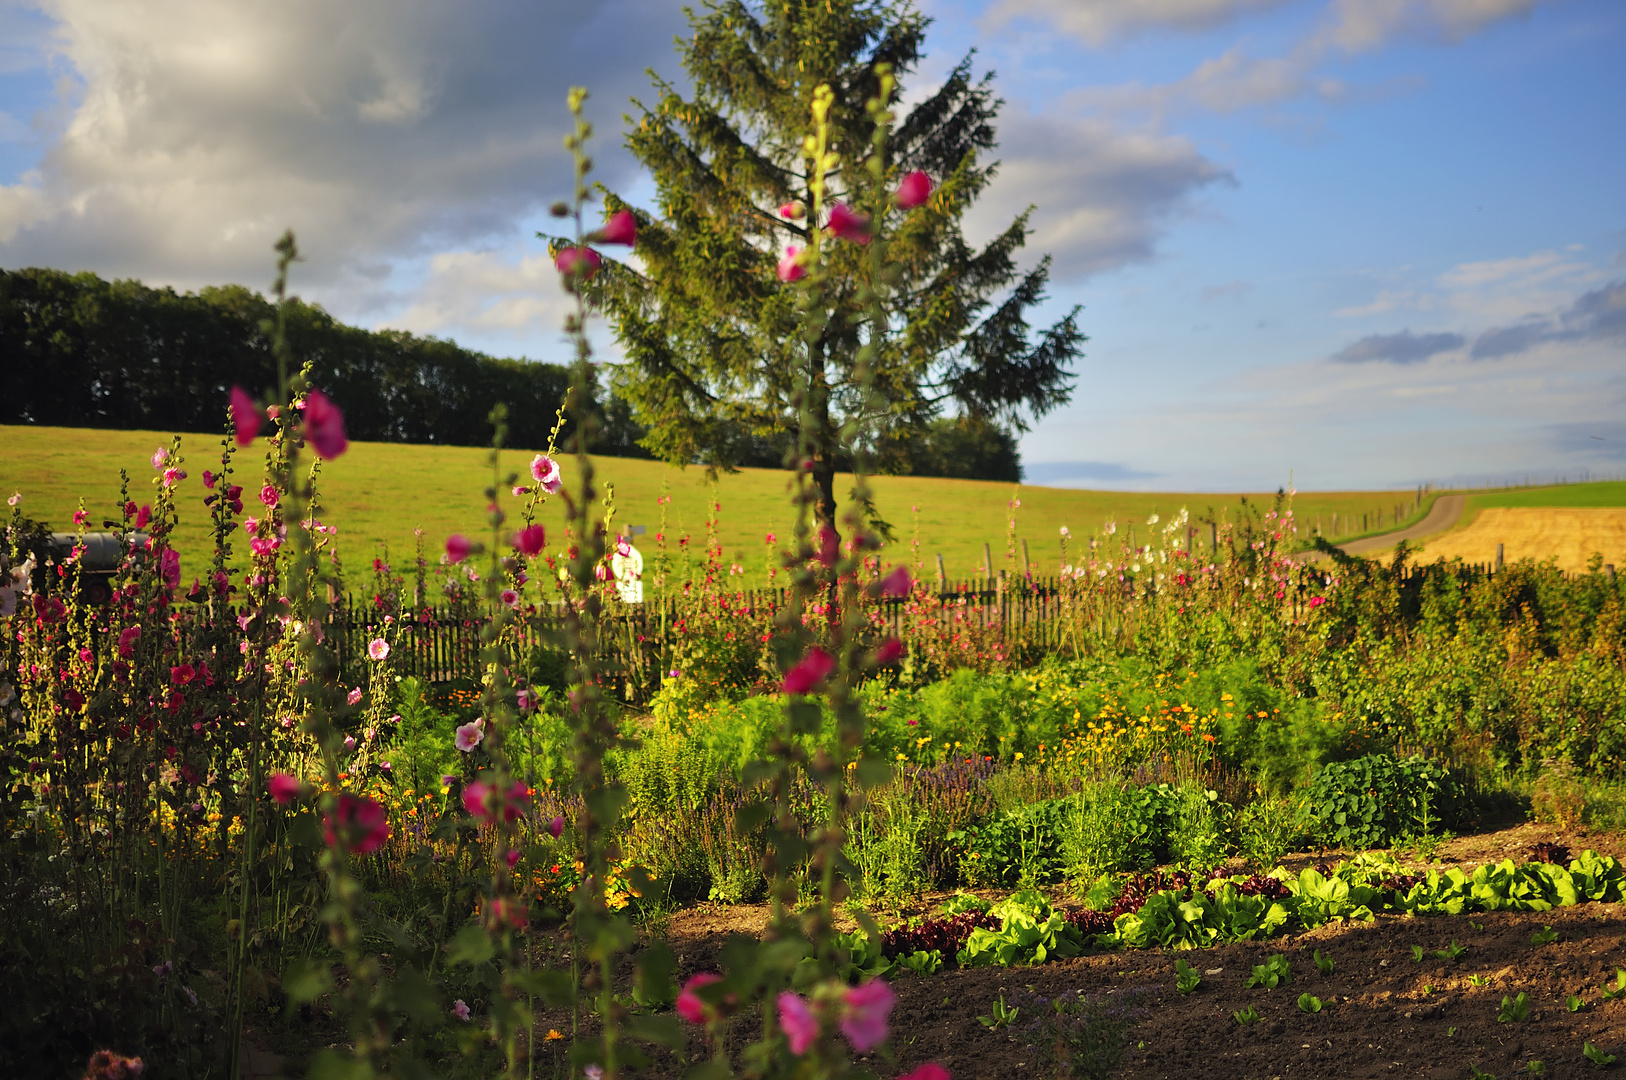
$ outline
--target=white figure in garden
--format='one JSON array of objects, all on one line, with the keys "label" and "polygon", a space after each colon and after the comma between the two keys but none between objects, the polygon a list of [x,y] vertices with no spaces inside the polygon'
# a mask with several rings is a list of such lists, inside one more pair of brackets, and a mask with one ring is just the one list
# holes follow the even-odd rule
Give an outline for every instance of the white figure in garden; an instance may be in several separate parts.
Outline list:
[{"label": "white figure in garden", "polygon": [[621,534],[616,540],[615,553],[611,558],[612,569],[620,599],[627,603],[643,603],[643,587],[642,583],[643,561],[641,553],[632,545],[630,537]]}]

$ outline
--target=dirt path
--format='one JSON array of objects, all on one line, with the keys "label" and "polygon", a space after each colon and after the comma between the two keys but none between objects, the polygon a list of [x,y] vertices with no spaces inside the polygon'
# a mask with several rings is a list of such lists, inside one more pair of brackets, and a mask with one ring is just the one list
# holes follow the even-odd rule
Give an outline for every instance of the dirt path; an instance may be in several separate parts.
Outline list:
[{"label": "dirt path", "polygon": [[1467,495],[1449,494],[1438,497],[1423,520],[1404,529],[1378,536],[1363,538],[1339,545],[1347,555],[1364,555],[1391,549],[1401,540],[1416,541],[1445,531],[1456,525],[1467,505]]}]

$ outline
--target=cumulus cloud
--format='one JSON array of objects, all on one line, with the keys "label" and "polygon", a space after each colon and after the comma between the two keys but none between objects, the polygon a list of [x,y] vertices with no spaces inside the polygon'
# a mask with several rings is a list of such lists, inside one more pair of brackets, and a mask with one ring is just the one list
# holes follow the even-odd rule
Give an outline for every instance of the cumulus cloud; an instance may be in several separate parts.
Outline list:
[{"label": "cumulus cloud", "polygon": [[1337,0],[1330,9],[1331,21],[1325,36],[1347,51],[1365,51],[1383,46],[1398,38],[1407,38],[1453,42],[1469,36],[1500,20],[1527,15],[1545,0]]},{"label": "cumulus cloud", "polygon": [[1414,334],[1408,329],[1398,333],[1372,335],[1365,337],[1334,354],[1331,359],[1340,363],[1365,363],[1418,364],[1438,354],[1459,349],[1467,342],[1463,335],[1447,332]]},{"label": "cumulus cloud", "polygon": [[1011,214],[1029,204],[1037,205],[1029,249],[1054,254],[1057,279],[1080,277],[1149,258],[1165,223],[1207,185],[1232,180],[1230,172],[1203,156],[1187,138],[1149,132],[1124,131],[1101,119],[1077,119],[1009,113],[999,119],[999,174],[987,195],[967,217],[969,235],[987,237],[1007,225]]},{"label": "cumulus cloud", "polygon": [[1476,339],[1470,354],[1474,360],[1493,359],[1520,354],[1547,342],[1564,341],[1603,341],[1626,340],[1626,280],[1614,282],[1582,295],[1566,308],[1549,314],[1536,316],[1515,325],[1488,329]]},{"label": "cumulus cloud", "polygon": [[0,264],[90,268],[189,286],[226,280],[261,282],[270,277],[270,245],[285,226],[295,227],[308,260],[297,278],[303,285],[345,283],[365,291],[387,276],[392,262],[511,232],[517,218],[554,198],[569,182],[559,137],[568,127],[563,94],[573,82],[591,86],[600,130],[600,177],[617,184],[631,174],[612,131],[628,94],[645,89],[645,65],[672,67],[670,41],[681,14],[662,0],[613,0],[591,5],[552,0],[529,4],[477,0],[451,5],[422,0],[295,0],[273,5],[220,4],[214,0],[48,0],[44,10],[57,21],[50,62],[71,65],[82,85],[65,129],[32,174],[0,189]]},{"label": "cumulus cloud", "polygon": [[1205,30],[1245,15],[1279,6],[1287,0],[1136,0],[999,0],[988,13],[987,21],[996,27],[1023,18],[1040,18],[1096,47],[1112,39],[1152,29],[1175,29],[1187,32]]}]

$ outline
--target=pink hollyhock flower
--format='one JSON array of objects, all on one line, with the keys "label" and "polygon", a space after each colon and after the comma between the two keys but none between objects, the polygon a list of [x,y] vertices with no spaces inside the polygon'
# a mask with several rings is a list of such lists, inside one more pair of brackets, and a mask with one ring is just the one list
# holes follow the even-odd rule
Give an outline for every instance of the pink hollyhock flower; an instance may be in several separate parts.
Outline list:
[{"label": "pink hollyhock flower", "polygon": [[273,485],[264,485],[259,494],[259,500],[268,508],[275,507],[278,505],[280,498],[278,491]]},{"label": "pink hollyhock flower", "polygon": [[868,216],[854,212],[843,203],[835,203],[831,210],[827,224],[829,231],[835,238],[866,245],[870,239],[869,231],[870,223]]},{"label": "pink hollyhock flower", "polygon": [[466,753],[470,752],[482,742],[484,737],[483,726],[478,720],[458,727],[455,731],[454,741],[458,750]]},{"label": "pink hollyhock flower", "polygon": [[777,998],[778,1015],[781,1026],[786,1033],[792,1053],[798,1056],[804,1055],[817,1039],[819,1024],[809,1005],[801,996],[789,991],[782,991]]},{"label": "pink hollyhock flower", "polygon": [[155,471],[163,469],[169,457],[169,451],[163,447],[159,447],[152,456],[150,460],[152,466]]},{"label": "pink hollyhock flower", "polygon": [[320,390],[312,388],[307,394],[304,407],[305,424],[305,435],[321,458],[332,460],[346,452],[348,444],[344,429],[342,411]]},{"label": "pink hollyhock flower", "polygon": [[891,598],[901,598],[907,596],[913,583],[907,568],[898,565],[881,583],[881,591],[884,596]]},{"label": "pink hollyhock flower", "polygon": [[235,439],[239,447],[248,447],[257,436],[264,422],[263,415],[252,399],[240,386],[234,385],[229,393],[230,411],[235,430]]},{"label": "pink hollyhock flower", "polygon": [[384,661],[390,653],[390,646],[386,640],[380,637],[372,640],[368,646],[368,656],[375,661]]},{"label": "pink hollyhock flower", "polygon": [[898,1080],[951,1080],[951,1075],[948,1069],[935,1062],[928,1062],[907,1074],[899,1077]]},{"label": "pink hollyhock flower", "polygon": [[358,686],[350,690],[347,696],[347,704],[353,706],[357,704],[362,700],[363,692]]},{"label": "pink hollyhock flower", "polygon": [[520,485],[512,486],[511,493],[516,498],[524,496],[530,493],[530,488]]},{"label": "pink hollyhock flower", "polygon": [[887,1018],[897,999],[890,987],[882,979],[874,979],[857,987],[848,989],[845,993],[846,1012],[840,1023],[841,1029],[856,1052],[864,1055],[886,1041],[888,1029]]},{"label": "pink hollyhock flower", "polygon": [[172,548],[165,548],[160,557],[160,572],[168,588],[173,589],[178,587],[181,575],[179,554]]},{"label": "pink hollyhock flower", "polygon": [[500,599],[503,604],[510,608],[517,607],[520,599],[519,595],[514,589],[504,589],[500,594]]},{"label": "pink hollyhock flower", "polygon": [[788,245],[783,255],[777,264],[776,273],[779,280],[788,283],[797,281],[806,276],[807,268],[800,261],[802,248],[795,245]]},{"label": "pink hollyhock flower", "polygon": [[533,525],[519,531],[515,536],[514,541],[515,548],[527,556],[534,557],[541,553],[545,545],[546,535],[544,525]]},{"label": "pink hollyhock flower", "polygon": [[483,781],[477,781],[468,785],[463,792],[463,803],[466,811],[483,821],[493,820],[495,813],[492,806],[494,802],[500,804],[500,811],[504,820],[510,822],[518,819],[522,808],[530,800],[529,792],[524,783],[516,780],[510,786],[505,795],[497,793],[495,786]]},{"label": "pink hollyhock flower", "polygon": [[470,1011],[468,1005],[461,999],[457,999],[454,1004],[451,1010],[452,1015],[457,1019],[464,1022],[468,1022],[470,1018]]},{"label": "pink hollyhock flower", "polygon": [[180,481],[185,479],[188,475],[183,469],[176,467],[165,468],[163,475],[163,485],[166,487],[172,487]]},{"label": "pink hollyhock flower", "polygon": [[806,205],[797,199],[781,205],[778,209],[779,215],[787,220],[796,220],[806,216]]},{"label": "pink hollyhock flower", "polygon": [[83,526],[88,519],[88,513],[83,510],[78,510],[73,513],[72,517],[73,523],[77,526]]},{"label": "pink hollyhock flower", "polygon": [[150,505],[143,504],[136,513],[134,525],[136,529],[140,529],[145,527],[151,520],[151,509]]},{"label": "pink hollyhock flower", "polygon": [[334,809],[324,820],[326,844],[330,847],[337,847],[342,841],[352,854],[367,855],[377,850],[388,838],[390,832],[386,809],[372,799],[341,793]]},{"label": "pink hollyhock flower", "polygon": [[615,212],[606,223],[595,235],[596,240],[601,243],[634,246],[636,241],[636,219],[629,209],[622,209]]},{"label": "pink hollyhock flower", "polygon": [[176,687],[183,686],[191,682],[197,673],[190,663],[183,663],[176,666],[171,667],[171,684]]},{"label": "pink hollyhock flower", "polygon": [[562,816],[557,815],[548,823],[547,830],[554,839],[558,839],[562,833],[564,826],[564,820]]},{"label": "pink hollyhock flower", "polygon": [[1326,598],[1318,596],[1316,597],[1312,597],[1308,602],[1308,606],[1312,608],[1318,607],[1326,602]]},{"label": "pink hollyhock flower", "polygon": [[132,626],[123,630],[119,635],[117,648],[120,657],[124,659],[132,658],[135,644],[141,636],[141,628],[137,626]]},{"label": "pink hollyhock flower", "polygon": [[675,1001],[675,1011],[685,1020],[694,1024],[701,1024],[707,1021],[708,1005],[695,993],[701,987],[722,981],[722,976],[710,972],[693,975],[685,984]]},{"label": "pink hollyhock flower", "polygon": [[618,536],[615,546],[615,550],[618,555],[625,557],[631,555],[632,546],[630,540],[624,536]]},{"label": "pink hollyhock flower", "polygon": [[356,741],[353,735],[346,735],[342,745],[346,751],[353,751],[356,745]]},{"label": "pink hollyhock flower", "polygon": [[805,694],[811,692],[828,677],[835,667],[835,660],[830,654],[818,646],[813,646],[802,660],[785,674],[782,685],[785,692],[789,694]]},{"label": "pink hollyhock flower", "polygon": [[932,182],[927,174],[922,171],[916,170],[906,175],[899,184],[896,196],[896,203],[899,208],[906,211],[924,204],[928,199],[932,190]]},{"label": "pink hollyhock flower", "polygon": [[451,563],[460,563],[469,555],[471,548],[470,542],[460,534],[453,534],[446,539],[445,549]]},{"label": "pink hollyhock flower", "polygon": [[285,773],[273,773],[272,778],[264,785],[272,793],[272,797],[280,807],[284,807],[299,797],[299,791],[305,785]]},{"label": "pink hollyhock flower", "polygon": [[890,637],[877,648],[875,656],[875,663],[880,666],[886,666],[896,662],[906,654],[906,647],[897,637]]},{"label": "pink hollyhock flower", "polygon": [[602,266],[602,258],[595,250],[585,247],[568,247],[560,251],[555,260],[556,269],[563,275],[568,283],[578,276],[583,280],[590,280]]},{"label": "pink hollyhock flower", "polygon": [[551,495],[557,493],[562,486],[562,480],[560,467],[557,462],[547,455],[537,454],[531,464],[531,472],[533,477],[546,493]]},{"label": "pink hollyhock flower", "polygon": [[203,482],[206,489],[213,489],[216,481],[218,479],[217,475],[208,470],[204,470],[202,477]]},{"label": "pink hollyhock flower", "polygon": [[816,557],[821,564],[827,567],[833,566],[839,556],[839,538],[836,532],[827,525],[820,528],[819,539],[819,547]]}]

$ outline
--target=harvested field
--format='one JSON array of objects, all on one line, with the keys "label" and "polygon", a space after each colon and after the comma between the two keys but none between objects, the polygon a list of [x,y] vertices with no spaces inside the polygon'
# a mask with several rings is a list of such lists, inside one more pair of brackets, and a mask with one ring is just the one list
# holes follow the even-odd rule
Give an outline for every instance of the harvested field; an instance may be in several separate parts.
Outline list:
[{"label": "harvested field", "polygon": [[1554,557],[1560,569],[1571,571],[1584,570],[1594,551],[1601,554],[1605,563],[1626,569],[1626,508],[1506,508],[1494,507],[1480,510],[1470,523],[1453,531],[1420,541],[1417,548],[1421,561],[1460,558],[1468,562],[1492,562],[1499,542],[1504,545],[1504,558],[1508,561],[1527,558],[1543,561]]}]

